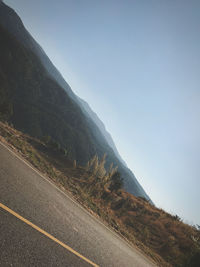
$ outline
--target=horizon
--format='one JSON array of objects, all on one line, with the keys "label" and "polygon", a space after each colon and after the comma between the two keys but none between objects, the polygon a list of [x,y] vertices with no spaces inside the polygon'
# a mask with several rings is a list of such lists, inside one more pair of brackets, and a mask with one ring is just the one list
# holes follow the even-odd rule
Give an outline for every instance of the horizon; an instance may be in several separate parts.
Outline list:
[{"label": "horizon", "polygon": [[[50,3],[46,1],[30,3],[24,0],[5,0],[6,4],[15,9],[25,26],[44,50],[77,95],[85,100],[101,119],[112,136],[120,154],[134,174],[155,205],[173,214],[177,214],[189,224],[200,224],[200,217],[198,203],[198,193],[200,185],[198,157],[200,145],[198,140],[200,129],[198,123],[200,93],[198,86],[200,79],[200,47],[200,31],[197,26],[200,21],[198,14],[200,4],[193,0],[190,5],[184,1],[178,1],[174,3],[159,3],[154,0],[142,3],[138,1],[124,3],[120,1],[104,1],[97,3],[88,0],[83,3],[79,2],[67,1],[58,5],[54,2]],[[55,20],[51,19],[56,16]]]}]

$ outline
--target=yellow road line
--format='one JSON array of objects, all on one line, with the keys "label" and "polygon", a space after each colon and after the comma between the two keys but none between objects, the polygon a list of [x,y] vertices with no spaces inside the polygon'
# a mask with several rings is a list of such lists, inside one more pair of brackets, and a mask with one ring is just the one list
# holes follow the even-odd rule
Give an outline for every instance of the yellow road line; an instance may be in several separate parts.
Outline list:
[{"label": "yellow road line", "polygon": [[0,202],[0,207],[16,217],[27,224],[41,233],[49,238],[63,247],[77,256],[90,264],[95,267],[100,267],[85,257],[74,250],[70,247],[65,244],[54,237],[50,234],[40,228],[26,219],[21,216],[20,215],[9,208],[1,203]]}]

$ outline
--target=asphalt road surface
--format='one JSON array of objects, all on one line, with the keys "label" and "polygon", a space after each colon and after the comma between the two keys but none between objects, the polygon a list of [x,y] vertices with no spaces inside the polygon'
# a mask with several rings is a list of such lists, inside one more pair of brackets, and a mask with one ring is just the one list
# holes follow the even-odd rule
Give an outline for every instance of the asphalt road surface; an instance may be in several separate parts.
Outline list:
[{"label": "asphalt road surface", "polygon": [[154,266],[149,260],[135,249],[129,246],[125,241],[120,238],[87,212],[67,195],[61,191],[47,179],[42,176],[16,155],[0,143],[0,266],[66,266],[75,267],[84,266],[127,267],[131,266],[138,267]]}]

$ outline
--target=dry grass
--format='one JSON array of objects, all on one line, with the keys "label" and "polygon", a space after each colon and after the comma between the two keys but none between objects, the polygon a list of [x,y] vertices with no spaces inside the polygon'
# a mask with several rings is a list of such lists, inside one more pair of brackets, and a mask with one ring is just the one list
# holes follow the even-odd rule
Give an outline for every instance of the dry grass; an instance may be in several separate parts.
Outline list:
[{"label": "dry grass", "polygon": [[141,198],[137,198],[123,190],[119,190],[115,192],[111,192],[101,184],[101,180],[83,167],[79,166],[74,167],[74,162],[67,159],[63,150],[52,145],[25,135],[6,124],[0,123],[0,140],[8,144],[17,151],[36,168],[49,177],[59,186],[66,189],[69,192],[84,206],[110,226],[117,232],[144,252],[149,256],[160,266],[200,266],[200,260],[199,243],[194,241],[193,237],[200,237],[200,232],[195,228],[183,223],[178,216],[174,216],[162,210],[157,208]]}]

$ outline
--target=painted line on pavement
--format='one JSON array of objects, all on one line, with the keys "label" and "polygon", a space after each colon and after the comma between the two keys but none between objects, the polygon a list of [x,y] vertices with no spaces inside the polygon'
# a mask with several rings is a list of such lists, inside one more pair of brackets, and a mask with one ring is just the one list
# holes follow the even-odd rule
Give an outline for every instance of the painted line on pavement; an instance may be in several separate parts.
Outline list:
[{"label": "painted line on pavement", "polygon": [[151,258],[149,258],[145,255],[138,249],[131,244],[114,231],[112,230],[106,225],[105,224],[90,213],[83,207],[74,199],[73,199],[71,195],[70,195],[65,191],[66,192],[63,191],[56,185],[51,181],[49,177],[45,177],[39,170],[32,166],[30,162],[22,157],[24,156],[20,154],[18,154],[18,152],[13,150],[13,148],[8,146],[8,144],[6,144],[0,141],[0,144],[9,151],[17,158],[24,163],[29,167],[42,178],[48,182],[50,184],[57,190],[67,198],[71,200],[74,204],[86,213],[94,220],[105,228],[117,238],[123,242],[125,244],[133,251],[136,253],[136,252],[142,257],[147,260],[148,259],[154,267],[155,265]]},{"label": "painted line on pavement", "polygon": [[[32,166],[30,162],[26,159],[23,158],[23,155],[19,154],[18,152],[13,150],[13,148],[8,146],[8,143],[7,145],[0,141],[0,145],[1,145],[10,152],[11,152],[11,154],[21,161],[27,166],[30,168],[37,174],[47,182],[50,184],[57,190],[67,198],[71,200],[74,204],[86,213],[94,220],[105,228],[117,238],[119,239],[131,249],[133,250],[134,249],[132,245],[130,245],[128,241],[124,239],[118,234],[112,230],[100,220],[98,219],[93,215],[85,208],[70,195],[65,190],[65,192],[58,187],[52,180],[51,182],[51,178],[47,177],[44,176],[37,168]],[[138,250],[135,251],[139,252],[143,257],[145,255],[141,254]]]},{"label": "painted line on pavement", "polygon": [[53,236],[37,226],[21,216],[20,215],[9,208],[1,203],[0,204],[0,208],[1,208],[8,212],[19,219],[36,230],[49,238],[63,247],[69,251],[85,261],[95,267],[99,267],[99,266],[88,259],[74,250],[70,247],[59,240]]}]

